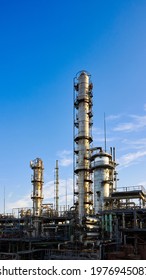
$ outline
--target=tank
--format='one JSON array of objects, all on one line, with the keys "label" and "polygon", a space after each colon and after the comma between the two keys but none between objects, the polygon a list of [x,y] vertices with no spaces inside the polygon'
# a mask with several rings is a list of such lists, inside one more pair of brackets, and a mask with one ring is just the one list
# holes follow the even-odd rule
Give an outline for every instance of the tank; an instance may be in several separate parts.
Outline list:
[{"label": "tank", "polygon": [[91,160],[91,167],[94,173],[94,208],[95,214],[99,212],[100,211],[105,209],[105,200],[110,197],[111,193],[113,192],[114,186],[114,172],[116,164],[114,160],[113,162],[112,155],[103,151],[102,148],[97,148],[97,151],[92,155]]}]

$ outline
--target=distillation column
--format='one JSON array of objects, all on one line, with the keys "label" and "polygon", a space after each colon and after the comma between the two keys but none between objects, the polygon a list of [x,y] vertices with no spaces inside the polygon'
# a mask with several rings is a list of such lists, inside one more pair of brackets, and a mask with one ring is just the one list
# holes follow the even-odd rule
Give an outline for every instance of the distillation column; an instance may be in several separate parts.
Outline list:
[{"label": "distillation column", "polygon": [[55,175],[55,183],[54,181],[55,185],[55,209],[58,214],[59,208],[59,173],[58,160],[56,160]]},{"label": "distillation column", "polygon": [[115,158],[115,149],[113,148],[114,152],[112,156],[112,147],[111,149],[111,153],[106,153],[108,152],[103,151],[101,147],[97,147],[92,149],[91,166],[92,169],[94,173],[94,210],[95,214],[99,213],[99,211],[107,210],[111,208],[112,206],[112,202],[110,199],[111,194],[116,190],[116,174],[115,170],[117,163],[116,165]]},{"label": "distillation column", "polygon": [[79,222],[82,223],[82,218],[86,215],[90,214],[92,210],[93,201],[92,196],[92,191],[91,186],[92,180],[91,180],[90,157],[90,145],[92,141],[91,129],[92,127],[92,84],[90,80],[90,75],[84,71],[80,71],[77,75],[74,81],[74,109],[75,107],[74,114],[74,152],[75,160],[74,158],[75,188],[74,186],[75,203],[77,206]]},{"label": "distillation column", "polygon": [[33,215],[36,216],[40,216],[42,211],[42,203],[43,197],[42,193],[43,183],[43,169],[44,169],[42,160],[40,158],[36,158],[36,159],[30,162],[30,166],[33,171],[33,174],[31,180],[33,187],[33,192],[31,198],[33,201]]}]

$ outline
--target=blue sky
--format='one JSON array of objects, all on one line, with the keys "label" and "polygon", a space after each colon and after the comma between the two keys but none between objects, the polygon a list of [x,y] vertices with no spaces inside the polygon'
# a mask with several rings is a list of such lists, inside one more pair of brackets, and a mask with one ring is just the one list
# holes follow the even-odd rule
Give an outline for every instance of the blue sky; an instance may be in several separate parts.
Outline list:
[{"label": "blue sky", "polygon": [[0,7],[0,136],[0,186],[1,190],[0,211],[3,212],[3,192],[4,186],[6,191],[6,209],[9,213],[13,207],[32,207],[30,196],[32,189],[30,179],[32,173],[28,163],[37,157],[43,158],[44,166],[44,194],[47,202],[53,202],[54,174],[55,160],[59,159],[60,195],[60,204],[65,204],[65,189],[68,188],[68,203],[72,203],[72,196],[71,191],[73,171],[72,164],[73,136],[73,79],[77,72],[84,69],[91,73],[93,86],[93,116],[94,124],[93,128],[94,146],[104,146],[103,132],[104,112],[106,116],[107,138],[107,147],[115,146],[118,165],[119,180],[119,187],[131,186],[142,184],[146,187],[146,83],[145,75],[146,71],[146,0],[71,0],[54,1],[48,0],[21,0],[0,0]]}]

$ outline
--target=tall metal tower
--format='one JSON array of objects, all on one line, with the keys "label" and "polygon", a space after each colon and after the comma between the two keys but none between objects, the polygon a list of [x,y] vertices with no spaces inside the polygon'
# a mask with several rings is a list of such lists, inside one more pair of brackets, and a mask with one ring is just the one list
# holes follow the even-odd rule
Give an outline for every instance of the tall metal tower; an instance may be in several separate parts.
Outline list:
[{"label": "tall metal tower", "polygon": [[40,158],[36,158],[36,159],[30,162],[30,166],[33,171],[33,175],[32,176],[31,181],[33,185],[33,192],[31,198],[33,201],[33,215],[36,216],[40,216],[42,211],[42,203],[43,197],[42,193],[43,183],[43,169],[44,169],[42,160]]},{"label": "tall metal tower", "polygon": [[76,76],[74,80],[74,170],[75,176],[74,181],[74,185],[75,205],[77,206],[79,222],[82,223],[82,219],[86,214],[90,214],[92,209],[93,202],[91,185],[92,183],[91,177],[90,158],[90,146],[92,141],[92,135],[91,131],[92,127],[92,88],[93,86],[90,79],[90,74],[85,71],[80,71]]},{"label": "tall metal tower", "polygon": [[58,160],[56,160],[55,175],[55,183],[54,181],[55,185],[55,209],[58,214],[59,206],[59,173]]}]

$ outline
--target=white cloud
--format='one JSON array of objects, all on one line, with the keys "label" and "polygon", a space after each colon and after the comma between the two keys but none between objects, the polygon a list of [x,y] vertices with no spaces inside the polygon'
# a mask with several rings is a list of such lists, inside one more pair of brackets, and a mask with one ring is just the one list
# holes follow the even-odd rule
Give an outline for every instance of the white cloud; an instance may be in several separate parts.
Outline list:
[{"label": "white cloud", "polygon": [[[66,206],[66,202],[69,207],[71,207],[73,204],[73,179],[71,178],[67,178],[66,180],[62,179],[59,180],[59,207],[63,207]],[[7,203],[6,204],[6,212],[8,213],[12,213],[12,212],[18,215],[18,208],[22,209],[23,208],[27,208],[32,209],[33,203],[31,197],[31,190],[30,193],[23,196],[21,199],[10,201]],[[54,192],[55,186],[54,181],[50,181],[46,183],[45,183],[43,187],[43,197],[44,195],[43,203],[53,203],[54,206],[54,198],[55,194]],[[0,211],[3,212],[3,211],[4,210]],[[67,193],[67,197],[66,195]]]},{"label": "white cloud", "polygon": [[141,183],[140,181],[138,185],[142,185],[146,190],[146,181],[141,181]]},{"label": "white cloud", "polygon": [[127,139],[123,139],[122,141],[123,145],[125,148],[126,149],[133,149],[137,150],[146,149],[146,138],[142,138],[133,140]]},{"label": "white cloud", "polygon": [[[64,179],[60,179],[59,182],[59,205],[65,205],[66,201],[66,193],[67,195],[67,201],[70,206],[72,206],[73,196],[73,179],[71,178],[69,178],[65,180]],[[45,184],[43,189],[44,199],[47,203],[53,203],[54,205],[55,187],[54,181],[50,181]]]},{"label": "white cloud", "polygon": [[53,203],[54,201],[54,181],[50,181],[46,183],[45,183],[43,187],[43,190],[44,200],[47,200],[48,203]]},{"label": "white cloud", "polygon": [[146,116],[139,116],[135,115],[131,115],[129,116],[132,120],[133,121],[129,122],[122,123],[116,126],[113,130],[116,131],[127,132],[138,131],[140,129],[144,129],[142,128],[146,127]]},{"label": "white cloud", "polygon": [[123,123],[118,125],[112,130],[117,131],[128,131],[129,132],[133,130],[134,128],[134,124],[132,123]]},{"label": "white cloud", "polygon": [[101,141],[99,139],[103,138],[103,132],[104,134],[103,130],[99,129],[100,128],[93,127],[92,129],[93,137],[94,142],[95,141],[99,140],[97,141]]},{"label": "white cloud", "polygon": [[136,123],[137,121],[137,126],[138,124],[141,128],[142,127],[146,126],[146,115],[142,116],[135,115],[131,115],[132,118],[135,119]]},{"label": "white cloud", "polygon": [[[104,134],[104,131],[95,127],[93,127],[93,139],[94,143],[96,142],[100,143],[97,145],[101,145],[101,142],[103,147],[105,144],[105,138],[103,134]],[[110,137],[106,136],[106,142],[114,142],[115,140],[115,138],[114,137]]]},{"label": "white cloud", "polygon": [[146,151],[137,151],[139,152],[128,153],[122,156],[117,160],[119,164],[119,168],[122,167],[127,167],[133,164],[135,164],[139,162],[137,161],[146,156]]},{"label": "white cloud", "polygon": [[73,158],[72,151],[68,150],[64,150],[59,152],[58,151],[58,156],[60,157],[59,161],[59,165],[62,166],[66,167],[72,164],[73,162]]},{"label": "white cloud", "polygon": [[111,121],[116,120],[120,118],[121,118],[122,115],[120,114],[116,115],[110,115],[106,117],[106,120],[110,120]]},{"label": "white cloud", "polygon": [[6,211],[11,212],[12,212],[13,209],[20,208],[24,208],[26,207],[31,208],[32,206],[31,194],[32,193],[28,194],[22,197],[22,198],[15,201],[6,203]]},{"label": "white cloud", "polygon": [[62,166],[66,166],[64,167],[71,165],[73,161],[72,158],[64,158],[60,160],[60,165]]}]

